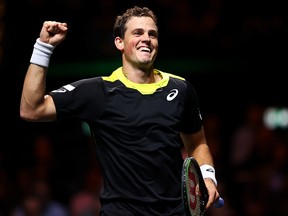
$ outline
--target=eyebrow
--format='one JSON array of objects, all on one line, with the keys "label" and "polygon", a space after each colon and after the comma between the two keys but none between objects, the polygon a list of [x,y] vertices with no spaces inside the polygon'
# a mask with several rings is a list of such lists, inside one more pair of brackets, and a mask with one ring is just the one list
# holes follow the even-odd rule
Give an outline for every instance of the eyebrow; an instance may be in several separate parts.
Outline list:
[{"label": "eyebrow", "polygon": [[[144,31],[144,29],[142,28],[136,28],[132,30],[132,32],[137,31]],[[158,30],[152,29],[148,31],[149,33],[152,32],[158,34]]]}]

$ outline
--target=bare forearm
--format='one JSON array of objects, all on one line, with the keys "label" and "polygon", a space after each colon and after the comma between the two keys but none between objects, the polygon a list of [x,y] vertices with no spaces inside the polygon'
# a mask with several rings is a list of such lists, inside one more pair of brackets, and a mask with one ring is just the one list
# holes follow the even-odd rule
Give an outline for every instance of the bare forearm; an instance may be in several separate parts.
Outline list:
[{"label": "bare forearm", "polygon": [[202,129],[197,132],[198,133],[190,134],[181,134],[182,139],[184,143],[185,149],[187,153],[188,156],[191,156],[195,158],[200,166],[201,171],[203,176],[203,178],[210,178],[217,186],[217,181],[215,177],[215,171],[214,167],[213,158],[206,140],[205,135],[203,128]]},{"label": "bare forearm", "polygon": [[198,145],[194,150],[191,155],[193,157],[196,159],[200,166],[204,164],[208,164],[212,166],[214,166],[213,159],[211,152],[207,144],[205,143]]},{"label": "bare forearm", "polygon": [[197,132],[198,133],[190,134],[185,134],[181,133],[182,140],[183,140],[186,152],[188,156],[191,156],[195,158],[199,164],[199,165],[206,164],[213,165],[213,159],[208,145],[206,139],[203,127],[202,129]]}]

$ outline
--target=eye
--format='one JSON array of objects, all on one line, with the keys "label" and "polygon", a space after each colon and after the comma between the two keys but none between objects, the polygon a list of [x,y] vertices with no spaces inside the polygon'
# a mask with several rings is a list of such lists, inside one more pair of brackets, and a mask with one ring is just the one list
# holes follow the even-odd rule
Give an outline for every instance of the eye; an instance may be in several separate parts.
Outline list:
[{"label": "eye", "polygon": [[134,35],[139,36],[143,33],[142,32],[137,30],[138,31],[134,31],[133,34]]},{"label": "eye", "polygon": [[149,32],[150,39],[151,38],[155,39],[158,38],[158,33],[156,31],[153,31]]}]

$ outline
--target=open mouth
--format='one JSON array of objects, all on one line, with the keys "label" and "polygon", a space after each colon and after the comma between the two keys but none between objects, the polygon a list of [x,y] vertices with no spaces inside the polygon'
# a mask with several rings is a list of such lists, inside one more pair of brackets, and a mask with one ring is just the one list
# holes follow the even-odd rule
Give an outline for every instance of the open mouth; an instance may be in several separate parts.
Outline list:
[{"label": "open mouth", "polygon": [[150,48],[146,47],[140,47],[139,50],[145,52],[151,53],[152,50]]}]

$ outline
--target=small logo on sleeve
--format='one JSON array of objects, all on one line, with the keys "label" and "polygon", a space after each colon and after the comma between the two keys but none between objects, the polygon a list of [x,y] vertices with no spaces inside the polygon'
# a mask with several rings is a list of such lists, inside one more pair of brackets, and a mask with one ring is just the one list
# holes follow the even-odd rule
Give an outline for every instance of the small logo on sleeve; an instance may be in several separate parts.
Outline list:
[{"label": "small logo on sleeve", "polygon": [[69,91],[71,91],[75,89],[75,87],[70,84],[66,85],[56,90],[51,91],[53,92],[64,93],[68,90]]}]

